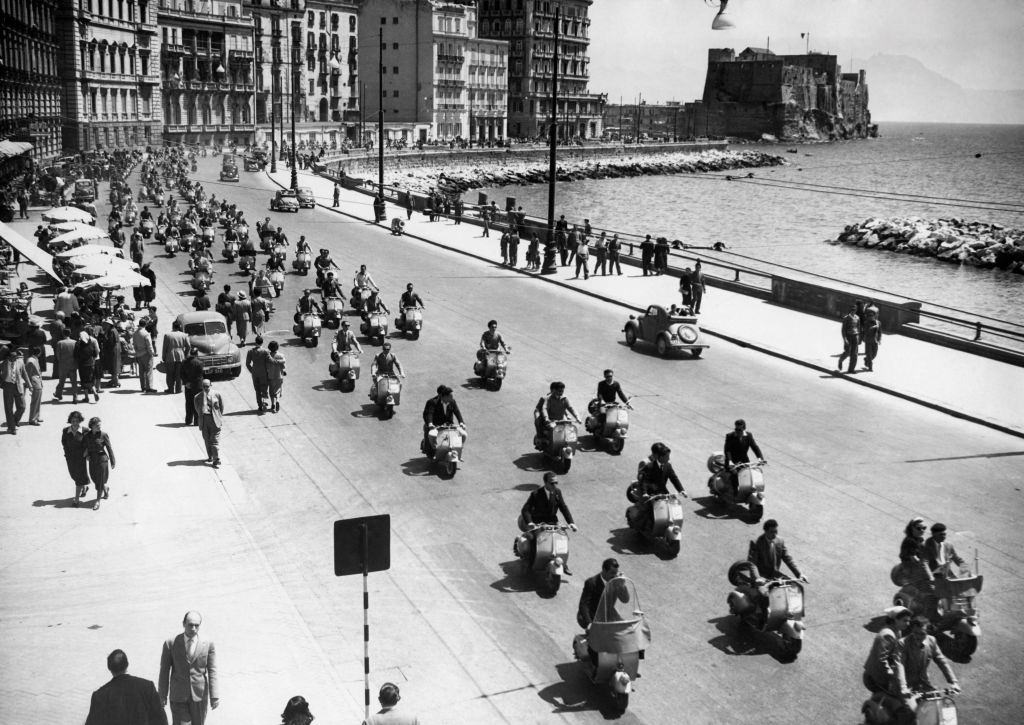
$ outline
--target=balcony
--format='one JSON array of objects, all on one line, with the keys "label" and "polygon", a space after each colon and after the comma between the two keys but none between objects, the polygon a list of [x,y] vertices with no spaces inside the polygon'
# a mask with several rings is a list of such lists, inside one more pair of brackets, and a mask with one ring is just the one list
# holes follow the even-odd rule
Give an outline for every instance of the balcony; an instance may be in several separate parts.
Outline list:
[{"label": "balcony", "polygon": [[458,88],[465,87],[466,83],[463,79],[446,78],[436,78],[436,85],[439,87],[449,87]]},{"label": "balcony", "polygon": [[463,63],[465,58],[463,55],[456,55],[438,54],[437,57],[438,62],[441,63],[447,62],[459,64]]},{"label": "balcony", "polygon": [[254,56],[254,52],[250,50],[236,49],[229,50],[229,57],[230,61],[235,61],[244,62],[253,60]]},{"label": "balcony", "polygon": [[251,27],[252,21],[251,15],[232,15],[227,11],[228,6],[218,2],[209,3],[209,10],[206,3],[195,2],[191,10],[186,8],[184,0],[162,0],[157,8],[158,18],[162,16],[214,24],[220,26],[227,25],[247,27]]},{"label": "balcony", "polygon": [[188,130],[188,125],[180,124],[169,124],[165,126],[165,133],[186,133]]},{"label": "balcony", "polygon": [[161,47],[161,52],[168,55],[184,55],[186,52],[186,47],[182,44],[163,43]]},{"label": "balcony", "polygon": [[136,32],[145,35],[151,35],[155,36],[158,35],[158,29],[156,23],[136,23]]}]

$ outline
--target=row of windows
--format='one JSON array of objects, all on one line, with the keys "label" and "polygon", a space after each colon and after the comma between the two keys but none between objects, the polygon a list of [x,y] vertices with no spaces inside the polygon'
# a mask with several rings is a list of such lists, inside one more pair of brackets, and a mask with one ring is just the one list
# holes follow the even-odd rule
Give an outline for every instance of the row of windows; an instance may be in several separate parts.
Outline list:
[{"label": "row of windows", "polygon": [[5,33],[0,40],[0,55],[7,67],[52,76],[56,75],[57,71],[56,54],[53,47],[35,39],[27,38],[20,39]]},{"label": "row of windows", "polygon": [[[136,52],[133,48],[127,50],[117,45],[110,45],[102,48],[94,42],[87,46],[83,46],[80,51],[82,67],[92,71],[115,73],[132,76],[136,76]],[[148,53],[140,53],[140,75],[149,75],[149,57]]]},{"label": "row of windows", "polygon": [[[339,32],[340,16],[336,13],[332,13],[330,22],[331,32]],[[349,33],[355,33],[357,20],[355,15],[349,15],[348,18]],[[307,27],[313,28],[315,23],[315,13],[311,9],[307,14]],[[326,13],[322,10],[319,14],[319,29],[326,29],[327,24],[326,19]]]},{"label": "row of windows", "polygon": [[51,35],[55,32],[55,28],[52,8],[41,3],[30,0],[0,0],[0,10],[5,18],[20,20],[26,25],[40,30],[45,34]]},{"label": "row of windows", "polygon": [[[147,89],[140,96],[135,89],[122,89],[92,88],[88,91],[83,93],[83,101],[90,120],[111,120],[131,118],[136,120],[140,112],[145,115],[151,114],[151,98]],[[141,108],[138,106],[141,99]]]},{"label": "row of windows", "polygon": [[[135,0],[80,0],[83,6],[96,16],[113,18],[135,22]],[[148,10],[146,4],[141,4],[139,10],[139,23],[148,23]]]}]

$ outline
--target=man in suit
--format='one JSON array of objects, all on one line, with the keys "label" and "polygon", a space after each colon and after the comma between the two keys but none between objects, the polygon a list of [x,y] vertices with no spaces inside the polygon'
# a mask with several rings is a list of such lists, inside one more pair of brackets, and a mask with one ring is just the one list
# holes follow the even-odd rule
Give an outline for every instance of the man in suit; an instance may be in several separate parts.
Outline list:
[{"label": "man in suit", "polygon": [[802,576],[797,566],[788,552],[782,539],[778,537],[778,524],[776,520],[770,519],[763,524],[764,533],[755,541],[751,543],[748,552],[748,561],[756,567],[760,576],[766,579],[782,577],[781,564],[785,563],[797,579],[806,582],[806,577]]},{"label": "man in suit", "polygon": [[204,725],[208,706],[216,709],[219,705],[215,650],[214,643],[199,638],[199,629],[203,618],[198,612],[188,611],[183,620],[184,632],[165,641],[162,649],[159,682],[159,692],[161,703],[165,706],[169,699],[173,725]]},{"label": "man in suit", "polygon": [[[936,578],[947,576],[946,572],[947,564],[951,567],[955,564],[959,568],[964,567],[964,561],[957,553],[952,544],[946,542],[947,526],[939,521],[931,526],[931,537],[925,541],[924,546],[925,553],[927,557],[929,568]],[[950,570],[955,574],[955,570]]]},{"label": "man in suit", "polygon": [[220,393],[212,389],[212,382],[208,379],[202,379],[202,390],[194,398],[194,405],[207,453],[207,462],[212,464],[214,468],[220,467],[219,453],[219,438],[222,426],[223,402]]},{"label": "man in suit", "polygon": [[593,619],[607,582],[619,575],[619,562],[614,558],[608,558],[602,562],[601,572],[585,580],[583,591],[580,598],[577,616],[577,622],[584,630],[588,628]]},{"label": "man in suit", "polygon": [[192,347],[189,351],[189,357],[182,365],[180,375],[184,385],[185,411],[185,424],[199,426],[199,421],[194,403],[195,396],[201,392],[204,375],[203,365],[199,358],[199,348]]},{"label": "man in suit", "polygon": [[108,654],[107,667],[112,676],[111,680],[93,693],[89,712],[85,725],[167,725],[167,719],[153,682],[127,674],[128,662],[126,654],[119,648]]},{"label": "man in suit", "polygon": [[437,432],[437,426],[452,425],[457,421],[460,426],[464,428],[465,424],[457,403],[453,396],[453,391],[449,386],[441,385],[437,389],[437,395],[427,401],[423,413],[424,424],[423,428],[424,436],[422,450],[427,456],[433,456],[436,448]]},{"label": "man in suit", "polygon": [[186,359],[190,346],[188,335],[184,333],[179,322],[176,319],[172,325],[172,331],[164,335],[162,347],[162,360],[165,366],[166,382],[166,393],[178,393],[182,391],[182,383],[180,375],[182,365]]},{"label": "man in suit", "polygon": [[153,393],[157,392],[153,385],[153,361],[155,352],[148,326],[148,321],[140,321],[140,325],[132,335],[132,340],[138,365],[140,386],[143,393]]},{"label": "man in suit", "polygon": [[5,350],[0,367],[0,386],[3,392],[3,400],[7,426],[10,434],[17,434],[17,428],[26,409],[25,398],[25,391],[31,388],[31,381],[23,359],[22,351],[17,348]]},{"label": "man in suit", "polygon": [[258,413],[263,414],[267,408],[268,386],[268,375],[267,360],[269,353],[263,346],[264,338],[258,334],[255,339],[255,347],[247,352],[245,363],[247,369],[251,374],[258,407]]},{"label": "man in suit", "polygon": [[[532,524],[542,524],[557,525],[559,511],[564,516],[567,524],[574,532],[578,529],[559,489],[557,477],[552,471],[544,474],[544,485],[534,490],[528,498],[521,511],[520,529],[525,531],[529,530]],[[530,550],[528,560],[531,568],[535,560],[536,548],[533,544],[533,538],[530,534]],[[566,558],[564,570],[567,575],[571,575]]]},{"label": "man in suit", "polygon": [[70,385],[73,403],[77,403],[78,388],[77,375],[77,367],[75,359],[75,342],[69,329],[65,328],[61,333],[61,339],[54,345],[55,357],[55,369],[57,374],[58,382],[54,392],[54,399],[61,401],[63,396],[65,381],[70,380]]}]

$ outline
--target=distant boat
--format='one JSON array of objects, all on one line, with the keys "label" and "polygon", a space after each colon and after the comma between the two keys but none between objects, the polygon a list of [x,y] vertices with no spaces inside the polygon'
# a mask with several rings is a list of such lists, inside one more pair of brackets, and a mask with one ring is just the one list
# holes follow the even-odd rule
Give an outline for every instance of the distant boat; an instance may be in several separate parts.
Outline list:
[{"label": "distant boat", "polygon": [[789,148],[785,150],[787,153],[796,154],[799,152],[796,148]]}]

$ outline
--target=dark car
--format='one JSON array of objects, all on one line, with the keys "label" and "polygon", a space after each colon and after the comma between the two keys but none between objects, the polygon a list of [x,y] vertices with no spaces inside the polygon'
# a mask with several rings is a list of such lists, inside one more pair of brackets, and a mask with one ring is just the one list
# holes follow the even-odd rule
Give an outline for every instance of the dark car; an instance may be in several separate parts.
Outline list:
[{"label": "dark car", "polygon": [[297,213],[300,209],[300,204],[296,192],[289,189],[277,191],[275,195],[271,200],[269,208],[273,211],[291,211]]},{"label": "dark car", "polygon": [[299,204],[301,208],[315,208],[316,202],[314,194],[312,189],[308,187],[300,187],[297,191],[297,196]]},{"label": "dark car", "polygon": [[694,358],[698,358],[709,345],[705,343],[696,317],[673,307],[670,311],[659,305],[650,305],[645,314],[630,316],[624,328],[625,343],[632,348],[638,340],[656,345],[659,355],[666,358],[672,351],[679,350],[690,352]]},{"label": "dark car", "polygon": [[199,358],[202,363],[205,375],[226,374],[233,378],[240,374],[242,363],[239,349],[232,341],[222,314],[212,311],[202,311],[181,314],[177,318],[184,332],[188,335],[190,344],[200,350]]},{"label": "dark car", "polygon": [[234,157],[226,157],[223,162],[220,174],[220,181],[239,181],[239,175],[236,161],[235,161]]},{"label": "dark car", "polygon": [[262,167],[262,162],[255,157],[251,156],[245,156],[244,159],[244,169],[247,171],[260,171]]}]

